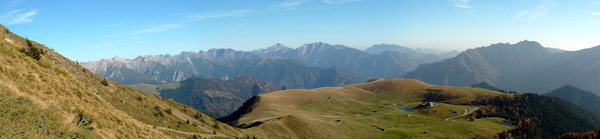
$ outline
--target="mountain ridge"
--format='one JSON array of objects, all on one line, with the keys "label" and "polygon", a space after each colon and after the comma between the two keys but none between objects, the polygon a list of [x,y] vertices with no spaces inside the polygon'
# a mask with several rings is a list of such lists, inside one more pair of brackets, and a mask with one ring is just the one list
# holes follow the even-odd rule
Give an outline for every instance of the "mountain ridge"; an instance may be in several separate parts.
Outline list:
[{"label": "mountain ridge", "polygon": [[600,58],[593,54],[600,52],[596,47],[575,51],[569,51],[556,53],[536,42],[532,41],[523,41],[514,44],[500,43],[474,49],[470,49],[458,55],[457,57],[434,63],[421,65],[414,71],[404,76],[408,78],[419,79],[430,83],[442,85],[469,86],[481,82],[486,82],[501,88],[521,92],[532,92],[539,93],[548,92],[552,90],[563,86],[566,84],[571,84],[593,92],[600,91],[600,87],[590,84],[597,81],[597,79],[600,75],[594,71],[600,70],[600,63],[591,59]]},{"label": "mountain ridge", "polygon": [[389,51],[406,52],[414,52],[414,50],[410,48],[398,45],[392,44],[377,44],[365,49],[365,53],[366,52],[377,55],[383,53],[381,52]]},{"label": "mountain ridge", "polygon": [[[373,54],[340,44],[334,45],[322,42],[317,42],[315,43],[308,43],[294,49],[294,48],[285,47],[285,51],[274,51],[262,56],[279,57],[283,57],[302,61],[308,65],[321,68],[339,67],[340,68],[357,71],[372,78],[382,78],[399,77],[412,70],[420,64],[438,61],[444,58],[436,54],[420,53],[413,51],[399,52],[395,51],[386,53]],[[282,47],[276,44],[272,47]],[[261,53],[260,51],[254,51],[256,53]],[[395,71],[390,71],[391,68]]]},{"label": "mountain ridge", "polygon": [[[324,69],[345,69],[340,71],[345,71],[349,73],[354,73],[358,72],[358,74],[344,74],[346,77],[334,77],[337,78],[356,78],[351,76],[355,76],[360,79],[347,83],[356,83],[375,77],[398,77],[413,69],[420,64],[442,59],[434,54],[423,54],[412,52],[408,53],[396,52],[387,52],[377,55],[373,55],[360,50],[342,45],[332,45],[321,42],[305,44],[300,47],[293,49],[281,44],[276,44],[268,48],[248,52],[244,51],[238,51],[231,49],[211,49],[205,52],[201,51],[197,53],[193,52],[183,52],[178,55],[139,56],[134,59],[124,59],[117,57],[110,59],[103,59],[98,61],[84,62],[81,64],[95,73],[114,81],[127,84],[148,83],[152,84],[170,82],[178,82],[190,77],[199,76],[211,77],[226,76],[235,77],[244,74],[251,74],[246,72],[238,71],[234,74],[225,73],[220,71],[232,71],[228,68],[235,68],[248,67],[247,62],[258,62],[268,59],[274,58],[290,62],[288,65],[303,65],[294,61],[297,60],[306,63],[306,68],[310,68],[314,67]],[[269,81],[298,88],[310,88],[321,87],[317,85],[305,85],[297,81],[292,81],[280,82],[276,79],[268,78],[263,76],[250,75],[260,79]],[[310,76],[297,76],[296,78],[301,78],[304,80],[312,80]],[[329,85],[340,86],[336,83],[324,83]],[[285,71],[291,73],[301,71],[295,70]],[[309,73],[293,73],[296,74],[311,74]],[[284,60],[280,58],[286,58],[291,60]],[[288,84],[291,82],[296,82],[293,84]]]}]

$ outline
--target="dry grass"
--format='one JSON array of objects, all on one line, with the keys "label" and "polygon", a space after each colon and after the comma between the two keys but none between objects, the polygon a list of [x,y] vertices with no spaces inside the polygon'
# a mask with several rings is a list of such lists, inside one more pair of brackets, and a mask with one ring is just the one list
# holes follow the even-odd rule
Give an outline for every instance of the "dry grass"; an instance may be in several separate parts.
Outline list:
[{"label": "dry grass", "polygon": [[[0,25],[0,86],[3,91],[0,99],[24,98],[31,106],[26,108],[31,111],[31,117],[45,117],[57,122],[50,122],[48,126],[68,132],[84,136],[107,138],[161,138],[190,137],[189,133],[207,137],[216,137],[239,136],[241,131],[216,121],[205,115],[197,119],[193,116],[199,112],[177,103],[133,90],[125,86],[109,81],[107,85],[102,83],[103,78],[96,75],[72,61],[62,56],[45,46],[32,41],[33,46],[47,52],[38,60],[34,59],[19,51],[25,48],[27,40],[11,33],[7,33],[4,27]],[[2,137],[14,137],[36,135],[40,137],[59,137],[61,133],[48,133],[44,135],[34,130],[22,130],[23,134],[0,135]],[[81,125],[81,114],[92,120],[89,124]],[[25,123],[30,122],[36,118],[23,118]],[[152,114],[163,111],[164,115],[157,117]],[[22,109],[13,104],[9,109]],[[47,110],[52,110],[53,115],[47,115]],[[155,110],[155,106],[161,106],[161,111]],[[164,112],[168,109],[172,110],[171,115]],[[4,116],[0,120],[10,122]],[[212,134],[213,130],[218,132],[217,136]],[[15,131],[20,129],[16,126]]]},{"label": "dry grass", "polygon": [[180,87],[180,83],[172,83],[154,84],[150,84],[141,83],[137,84],[127,84],[125,85],[136,90],[146,93],[160,95],[160,89],[176,89]]}]

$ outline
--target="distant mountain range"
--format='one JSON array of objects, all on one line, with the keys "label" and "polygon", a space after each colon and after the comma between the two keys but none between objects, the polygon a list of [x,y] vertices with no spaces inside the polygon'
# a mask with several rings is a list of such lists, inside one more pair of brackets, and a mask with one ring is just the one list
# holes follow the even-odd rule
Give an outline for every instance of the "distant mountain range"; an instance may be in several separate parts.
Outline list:
[{"label": "distant mountain range", "polygon": [[595,92],[600,92],[600,87],[596,83],[600,82],[600,61],[596,60],[600,58],[600,47],[596,47],[570,52],[571,51],[562,52],[553,48],[546,48],[536,42],[530,41],[523,41],[515,44],[500,43],[489,46],[466,50],[457,56],[440,62],[436,62],[419,66],[415,71],[408,73],[403,77],[418,79],[430,83],[441,85],[466,86],[482,82],[508,90],[512,90],[520,92],[532,92],[539,93],[548,92],[568,84],[587,90]]},{"label": "distant mountain range", "polygon": [[365,52],[367,52],[376,55],[380,54],[386,51],[406,52],[414,52],[414,50],[410,48],[402,46],[391,44],[377,44],[379,45],[374,45],[366,49]]},{"label": "distant mountain range", "polygon": [[[342,45],[333,45],[321,42],[317,43],[306,44],[295,49],[279,44],[273,46],[266,49],[261,49],[253,51],[253,53],[266,57],[283,57],[302,61],[308,65],[323,68],[337,67],[345,69],[357,71],[372,78],[382,78],[399,77],[405,74],[406,72],[414,70],[418,65],[443,60],[452,54],[439,55],[432,52],[428,53],[418,52],[412,49],[395,45],[375,45],[365,51],[360,50]],[[376,50],[377,53],[370,53]]]},{"label": "distant mountain range", "polygon": [[[81,63],[86,67],[98,74],[114,81],[128,84],[147,83],[154,84],[168,82],[178,82],[191,77],[218,77],[222,76],[235,77],[242,75],[248,75],[259,79],[277,83],[283,85],[299,88],[315,88],[327,86],[338,86],[348,84],[363,82],[370,79],[362,74],[333,67],[327,69],[311,67],[299,61],[282,58],[264,58],[242,59],[220,59],[201,57],[194,57],[199,54],[191,54],[187,56],[175,55],[177,56],[147,56],[141,57],[131,60],[125,60],[116,58],[111,60],[103,60],[95,62]],[[226,53],[219,54],[231,54],[233,50],[225,50]],[[220,51],[222,50],[214,49],[210,51]],[[224,57],[221,55],[216,55],[216,57]]]},{"label": "distant mountain range", "polygon": [[426,53],[420,53],[413,51],[402,52],[394,51],[385,51],[377,55],[341,45],[333,45],[320,42],[304,45],[295,49],[287,47],[281,44],[276,44],[271,47],[248,52],[229,49],[211,49],[207,51],[193,52],[183,52],[177,55],[140,56],[134,59],[124,59],[117,57],[110,59],[103,59],[99,61],[83,62],[81,65],[102,76],[114,81],[127,84],[147,83],[154,84],[168,82],[178,82],[191,77],[218,77],[223,76],[236,77],[242,75],[249,75],[256,78],[298,88],[313,88],[329,86],[338,86],[363,82],[371,78],[390,77],[399,77],[414,69],[420,64],[443,60],[441,55]]},{"label": "distant mountain range", "polygon": [[179,87],[175,89],[160,89],[160,96],[164,98],[172,99],[177,102],[187,105],[199,110],[218,114],[219,115],[227,115],[236,110],[249,98],[258,94],[288,89],[288,87],[265,81],[253,78],[247,75],[243,75],[232,79],[226,77],[216,78],[201,78],[195,77],[189,78],[181,82]]},{"label": "distant mountain range", "polygon": [[592,111],[600,114],[600,97],[597,95],[589,91],[586,91],[570,85],[566,85],[562,87],[546,94],[544,95],[560,98],[569,101],[580,106],[588,109]]},{"label": "distant mountain range", "polygon": [[[433,49],[428,49],[418,48],[414,49],[406,47],[393,44],[377,44],[379,45],[374,45],[366,49],[365,52],[367,52],[376,55],[380,54],[386,51],[392,51],[404,53],[411,52],[421,53],[428,54],[436,54],[440,57],[444,58],[445,59],[454,57],[460,53],[461,52],[455,51],[457,50],[449,51],[444,51]],[[561,49],[557,49],[555,50],[559,50]]]}]

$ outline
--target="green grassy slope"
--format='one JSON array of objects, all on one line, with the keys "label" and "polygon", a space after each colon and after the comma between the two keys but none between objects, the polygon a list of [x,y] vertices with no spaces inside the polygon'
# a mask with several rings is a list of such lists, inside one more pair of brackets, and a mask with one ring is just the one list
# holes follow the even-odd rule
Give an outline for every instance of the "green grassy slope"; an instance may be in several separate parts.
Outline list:
[{"label": "green grassy slope", "polygon": [[[500,119],[487,118],[470,122],[464,117],[460,117],[466,112],[470,111],[475,107],[467,105],[457,105],[479,99],[505,95],[511,95],[485,89],[462,87],[432,86],[419,81],[407,79],[379,79],[367,83],[331,88],[322,88],[310,90],[290,90],[258,95],[234,114],[219,120],[240,126],[246,126],[256,123],[263,123],[248,129],[257,136],[268,138],[404,138],[408,137],[427,138],[457,138],[490,137],[512,127],[497,124],[504,121]],[[435,94],[439,98],[438,102],[445,102],[429,108],[418,108],[411,112],[403,108],[415,108],[427,99],[427,94]],[[446,118],[456,117],[451,119],[446,120]]]},{"label": "green grassy slope", "polygon": [[206,137],[227,137],[240,135],[241,131],[219,122],[186,106],[159,97],[138,92],[123,85],[106,80],[44,46],[11,33],[8,29],[0,25],[0,108],[0,122],[2,129],[0,133],[0,138],[67,138],[76,137],[99,138],[171,138],[199,136]]}]

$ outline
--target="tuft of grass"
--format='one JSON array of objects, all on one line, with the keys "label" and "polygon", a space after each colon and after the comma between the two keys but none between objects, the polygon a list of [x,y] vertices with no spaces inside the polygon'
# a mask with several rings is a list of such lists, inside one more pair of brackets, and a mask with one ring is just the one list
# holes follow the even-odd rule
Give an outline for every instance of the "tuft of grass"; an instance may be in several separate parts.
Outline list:
[{"label": "tuft of grass", "polygon": [[73,122],[78,126],[76,127],[83,127],[87,129],[92,130],[94,129],[91,125],[94,121],[92,117],[84,111],[80,109],[78,109],[76,110],[77,116]]},{"label": "tuft of grass", "polygon": [[166,108],[168,109],[164,110],[167,114],[172,114],[172,109],[170,108]]},{"label": "tuft of grass", "polygon": [[101,84],[105,86],[109,86],[109,83],[107,79],[105,77],[101,82]]},{"label": "tuft of grass", "polygon": [[61,116],[55,113],[59,108],[52,106],[46,109],[39,109],[39,106],[28,99],[24,97],[16,97],[6,93],[9,92],[3,88],[5,87],[0,87],[5,92],[4,94],[0,92],[0,117],[5,120],[0,120],[1,129],[0,130],[0,138],[76,138],[87,137],[98,138],[89,130],[76,129],[71,131],[68,127],[62,126],[60,120]]},{"label": "tuft of grass", "polygon": [[201,117],[203,116],[199,113],[196,113],[194,116],[194,118],[199,119],[203,118]]},{"label": "tuft of grass", "polygon": [[34,46],[30,40],[26,40],[27,48],[23,49],[21,49],[21,52],[34,59],[39,61],[40,60],[42,55],[46,53],[41,49]]}]

